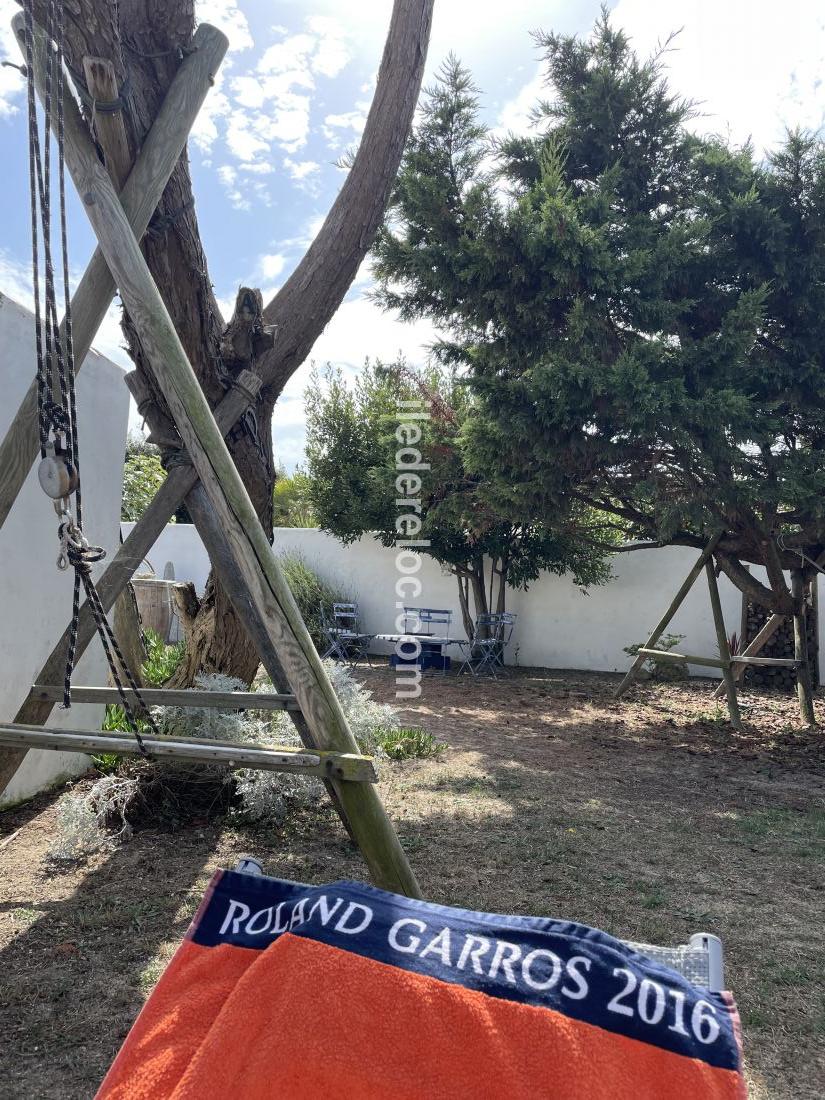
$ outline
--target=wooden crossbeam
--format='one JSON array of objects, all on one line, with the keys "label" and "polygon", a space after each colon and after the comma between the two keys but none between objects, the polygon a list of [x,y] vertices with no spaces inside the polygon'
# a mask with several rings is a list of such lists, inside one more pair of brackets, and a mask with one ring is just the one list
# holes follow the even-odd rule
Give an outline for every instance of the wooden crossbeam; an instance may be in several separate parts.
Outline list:
[{"label": "wooden crossbeam", "polygon": [[792,658],[768,658],[743,655],[731,656],[732,664],[739,665],[771,666],[798,667],[798,662]]},{"label": "wooden crossbeam", "polygon": [[[199,26],[192,39],[192,48],[183,60],[171,83],[154,124],[147,136],[121,194],[121,201],[128,220],[138,238],[142,237],[184,148],[190,131],[228,47],[227,37],[214,27],[204,23]],[[37,398],[36,384],[32,382],[0,446],[0,528],[5,521],[39,453]],[[75,350],[76,370],[80,370],[116,291],[116,285],[99,247],[95,252],[72,298],[73,341]],[[18,14],[11,22],[22,49],[23,35],[23,16]]]},{"label": "wooden crossbeam", "polygon": [[[282,693],[230,692],[199,690],[186,690],[143,688],[138,693],[130,689],[123,689],[130,703],[139,704],[141,697],[146,704],[154,706],[201,707],[228,710],[250,709],[259,710],[298,710],[298,704],[294,695]],[[79,703],[104,704],[117,704],[121,702],[120,694],[116,688],[94,686],[72,685],[72,701]],[[31,688],[31,697],[39,701],[58,702],[62,700],[63,690],[60,685],[36,684]]]},{"label": "wooden crossbeam", "polygon": [[683,654],[672,651],[666,651],[644,648],[640,648],[638,652],[646,657],[664,661],[681,662],[702,666],[721,668],[728,667],[721,659],[688,654]]},{"label": "wooden crossbeam", "polygon": [[[358,754],[319,751],[280,746],[274,748],[221,741],[197,741],[185,738],[159,737],[146,735],[142,738],[146,749],[152,758],[177,760],[194,763],[221,763],[233,768],[248,768],[313,776],[337,781],[374,783],[377,777],[372,759]],[[140,756],[140,750],[134,736],[124,732],[59,730],[13,724],[0,724],[0,743],[19,747],[93,754],[100,753],[114,753],[118,755]]]},{"label": "wooden crossbeam", "polygon": [[[68,102],[66,124],[66,162],[145,353],[189,455],[223,527],[258,616],[267,625],[290,684],[314,737],[329,751],[357,752],[357,745],[274,554],[156,286],[108,176],[97,157],[75,104]],[[368,785],[341,784],[336,788],[357,840],[377,884],[419,897],[419,887],[380,799]],[[42,82],[42,57],[36,78]]]}]

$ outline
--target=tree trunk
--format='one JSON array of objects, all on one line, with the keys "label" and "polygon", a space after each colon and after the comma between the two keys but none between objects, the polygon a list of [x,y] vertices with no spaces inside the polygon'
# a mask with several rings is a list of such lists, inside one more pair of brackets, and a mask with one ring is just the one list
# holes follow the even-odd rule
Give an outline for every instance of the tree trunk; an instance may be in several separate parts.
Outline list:
[{"label": "tree trunk", "polygon": [[797,663],[796,672],[798,697],[802,719],[810,728],[816,725],[808,650],[806,617],[807,610],[803,569],[792,569],[792,590],[795,607],[793,618],[794,634],[794,656]]},{"label": "tree trunk", "polygon": [[[268,538],[272,538],[272,492],[274,484],[271,431],[274,402],[284,383],[300,364],[345,295],[379,225],[402,152],[420,88],[434,0],[396,0],[373,104],[358,155],[324,226],[301,264],[266,310],[280,327],[281,342],[274,352],[263,347],[255,357],[268,386],[252,415],[245,418],[227,442]],[[127,108],[123,111],[129,155],[133,160],[153,121],[194,29],[194,1],[123,0],[119,5],[99,0],[72,0],[66,26],[66,56],[76,85],[85,96],[86,117],[92,119],[91,102],[83,78],[85,57],[110,59]],[[222,340],[224,325],[212,287],[195,214],[187,154],[183,155],[170,179],[141,248],[187,354],[211,405],[218,404],[239,366]],[[185,667],[190,678],[201,668],[219,670],[249,682],[259,665],[246,633],[220,586],[212,578],[192,627],[192,649]],[[166,409],[129,317],[124,312],[123,331],[139,377],[162,415]],[[36,0],[36,19],[44,25],[47,4]]]},{"label": "tree trunk", "polygon": [[469,580],[466,574],[456,571],[456,577],[458,586],[460,607],[463,625],[467,639],[473,638],[474,628],[473,619],[469,607]]}]

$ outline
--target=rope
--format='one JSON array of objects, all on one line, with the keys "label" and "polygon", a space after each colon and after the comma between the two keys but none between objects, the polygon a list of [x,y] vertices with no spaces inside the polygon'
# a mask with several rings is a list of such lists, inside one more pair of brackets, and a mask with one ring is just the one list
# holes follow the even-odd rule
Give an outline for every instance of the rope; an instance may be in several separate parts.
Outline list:
[{"label": "rope", "polygon": [[[71,681],[77,653],[81,589],[85,596],[130,728],[142,755],[149,756],[140,733],[137,718],[122,682],[121,672],[134,692],[154,734],[159,732],[118,644],[91,576],[91,566],[105,558],[105,549],[90,544],[83,533],[83,503],[80,474],[73,334],[69,276],[65,181],[65,117],[64,0],[47,0],[45,33],[47,43],[44,100],[44,131],[42,142],[37,122],[34,73],[34,25],[33,0],[23,0],[25,39],[33,275],[38,416],[41,458],[54,457],[64,464],[69,478],[67,495],[55,501],[60,545],[58,568],[74,570],[73,602],[63,686],[63,708],[71,707]],[[64,306],[64,334],[60,334],[51,243],[51,137],[56,138],[60,243]],[[41,307],[41,248],[42,252],[43,311]],[[74,516],[68,498],[74,493]]]}]

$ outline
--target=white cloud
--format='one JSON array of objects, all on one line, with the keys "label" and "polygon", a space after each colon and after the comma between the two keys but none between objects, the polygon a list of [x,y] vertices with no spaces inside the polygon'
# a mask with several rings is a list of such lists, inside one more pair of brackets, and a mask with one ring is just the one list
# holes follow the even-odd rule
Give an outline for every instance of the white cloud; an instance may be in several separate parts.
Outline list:
[{"label": "white cloud", "polygon": [[219,28],[229,38],[229,50],[239,51],[254,47],[254,43],[245,14],[241,11],[237,0],[196,0],[195,14],[199,23],[209,23]]},{"label": "white cloud", "polygon": [[355,106],[354,110],[337,114],[329,114],[325,117],[322,129],[331,149],[338,150],[353,138],[361,135],[365,126],[369,105],[360,101]]},{"label": "white cloud", "polygon": [[314,59],[313,69],[318,73],[330,78],[337,76],[351,59],[351,55],[346,43],[346,32],[338,19],[320,16],[310,16],[306,22],[308,29],[319,37]]},{"label": "white cloud", "polygon": [[770,0],[661,0],[653,6],[646,0],[619,0],[613,12],[614,22],[626,30],[639,52],[648,54],[673,31],[683,28],[666,59],[670,80],[675,91],[698,102],[703,114],[692,125],[703,133],[718,132],[738,143],[752,138],[758,154],[780,141],[786,125],[820,129],[825,121],[825,100],[822,81],[825,70],[825,10],[820,0],[796,0],[788,5]]},{"label": "white cloud", "polygon": [[366,357],[392,361],[401,353],[414,365],[423,365],[427,357],[427,346],[437,338],[434,328],[427,322],[403,324],[393,315],[384,312],[366,298],[358,296],[344,302],[314,345],[310,357],[289,380],[275,407],[273,422],[273,437],[277,457],[290,469],[303,460],[305,440],[303,395],[308,383],[313,362],[321,368],[328,362],[341,367],[351,378],[361,369]]},{"label": "white cloud", "polygon": [[498,114],[496,131],[502,135],[511,132],[518,134],[526,134],[530,129],[530,113],[538,100],[548,97],[549,90],[546,82],[544,66],[540,66],[530,81],[523,85],[519,92],[512,98],[503,104]]},{"label": "white cloud", "polygon": [[297,180],[303,180],[312,175],[316,174],[320,169],[320,165],[316,162],[310,160],[304,161],[294,161],[289,157],[285,157],[284,162],[284,166],[288,171],[291,178]]},{"label": "white cloud", "polygon": [[[18,69],[5,66],[0,68],[0,118],[10,117],[18,112],[25,89],[25,78]],[[15,0],[0,0],[0,61],[8,61],[17,65],[21,63],[22,57],[10,25],[11,19],[20,9]]]},{"label": "white cloud", "polygon": [[252,208],[248,197],[238,186],[237,181],[238,174],[235,166],[224,164],[217,168],[217,176],[226,191],[228,200],[235,209],[247,211]]},{"label": "white cloud", "polygon": [[285,267],[287,260],[283,254],[279,253],[275,253],[262,256],[259,261],[259,271],[263,278],[268,280],[277,279]]}]

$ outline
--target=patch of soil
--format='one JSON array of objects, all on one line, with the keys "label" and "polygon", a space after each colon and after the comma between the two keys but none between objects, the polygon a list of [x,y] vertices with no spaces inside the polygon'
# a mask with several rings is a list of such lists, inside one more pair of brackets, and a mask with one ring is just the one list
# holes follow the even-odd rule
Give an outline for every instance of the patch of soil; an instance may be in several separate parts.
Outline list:
[{"label": "patch of soil", "polygon": [[[742,691],[744,731],[733,732],[707,681],[641,685],[617,704],[611,697],[617,678],[572,672],[520,670],[503,681],[427,674],[420,699],[401,710],[404,724],[420,725],[449,746],[438,758],[383,765],[380,789],[426,894],[431,900],[496,911],[551,915],[585,921],[627,939],[676,944],[697,930],[716,931],[725,943],[728,979],[742,1012],[751,1096],[759,1100],[819,1100],[825,1093],[825,949],[820,930],[825,889],[825,734],[801,729],[794,697]],[[295,816],[282,827],[244,829],[234,821],[209,819],[173,832],[146,827],[120,848],[68,869],[58,870],[45,858],[56,816],[54,795],[0,817],[0,844],[19,830],[0,852],[0,1020],[3,1097],[88,1097],[95,1089],[145,998],[180,940],[212,871],[252,851],[273,875],[313,882],[364,875],[363,864],[328,807]],[[363,669],[358,674],[379,700],[395,703],[391,671]],[[825,703],[817,698],[819,718],[825,724]]]}]

